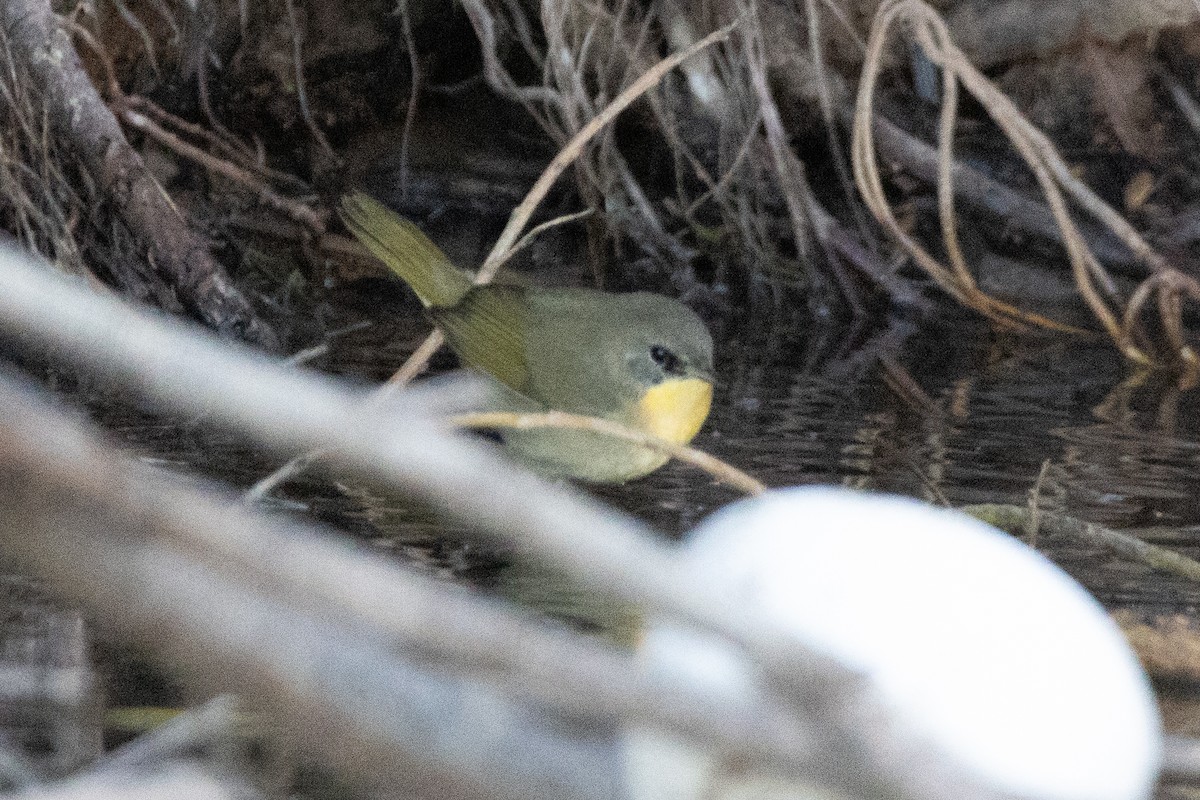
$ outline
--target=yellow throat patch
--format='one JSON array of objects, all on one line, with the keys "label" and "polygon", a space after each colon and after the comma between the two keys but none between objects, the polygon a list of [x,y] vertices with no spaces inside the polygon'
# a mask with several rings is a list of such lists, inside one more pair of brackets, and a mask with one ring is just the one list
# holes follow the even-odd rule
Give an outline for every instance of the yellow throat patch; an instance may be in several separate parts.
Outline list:
[{"label": "yellow throat patch", "polygon": [[676,444],[687,444],[698,433],[709,413],[713,390],[712,383],[698,378],[666,380],[652,387],[644,394],[638,404],[641,426],[646,432]]}]

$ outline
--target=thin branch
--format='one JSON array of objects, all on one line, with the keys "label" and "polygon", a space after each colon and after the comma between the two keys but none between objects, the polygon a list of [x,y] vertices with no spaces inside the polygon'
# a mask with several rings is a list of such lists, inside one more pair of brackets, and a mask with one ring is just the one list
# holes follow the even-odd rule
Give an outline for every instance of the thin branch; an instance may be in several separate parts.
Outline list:
[{"label": "thin branch", "polygon": [[578,415],[557,411],[522,414],[508,412],[486,412],[457,415],[449,419],[452,425],[471,428],[511,428],[515,429],[552,428],[583,430],[591,431],[652,449],[702,470],[717,480],[750,495],[757,495],[766,491],[765,485],[744,472],[700,450],[675,444],[626,426],[605,419]]},{"label": "thin branch", "polygon": [[[885,0],[876,11],[856,103],[852,152],[856,180],[869,208],[922,269],[956,299],[1000,324],[1021,326],[1032,325],[1061,330],[1066,326],[996,300],[979,289],[969,271],[958,243],[954,211],[951,152],[959,82],[980,102],[1034,174],[1066,247],[1077,291],[1119,351],[1130,361],[1147,366],[1161,366],[1135,329],[1136,312],[1144,305],[1151,288],[1156,292],[1169,365],[1189,375],[1197,370],[1197,356],[1182,338],[1182,297],[1200,300],[1200,281],[1173,269],[1124,218],[1075,177],[1048,137],[1033,125],[1002,92],[979,71],[954,44],[942,18],[922,0]],[[929,59],[943,70],[945,86],[939,136],[938,192],[943,238],[951,263],[947,269],[897,224],[883,189],[874,153],[873,95],[882,63],[883,48],[891,31],[906,23]],[[1074,223],[1067,205],[1068,197],[1111,231],[1156,279],[1143,285],[1130,303],[1121,304],[1114,283]]]},{"label": "thin branch", "polygon": [[400,144],[400,166],[399,175],[402,195],[407,198],[409,190],[409,153],[412,131],[417,112],[422,80],[422,70],[409,12],[408,0],[400,0],[397,11],[400,16],[405,43],[408,49],[411,77],[407,107]]},{"label": "thin branch", "polygon": [[288,15],[291,31],[292,55],[296,84],[297,101],[303,118],[310,132],[325,153],[332,155],[333,151],[324,133],[314,119],[308,101],[303,62],[302,41],[302,36],[296,13],[294,0],[285,0],[285,7]]},{"label": "thin branch", "polygon": [[[168,126],[202,141],[242,167],[259,174],[272,181],[302,192],[311,190],[307,183],[291,174],[270,168],[253,157],[253,152],[224,129],[216,131],[181,118],[168,112],[152,101],[139,95],[123,95],[123,101],[130,107],[146,114],[163,126]],[[122,97],[119,88],[114,97]]]},{"label": "thin branch", "polygon": [[509,221],[493,247],[476,277],[476,283],[485,283],[491,280],[502,258],[513,245],[535,210],[559,176],[582,152],[590,140],[638,98],[658,84],[669,72],[681,63],[707,47],[727,39],[739,23],[739,19],[705,37],[688,48],[663,59],[643,73],[637,80],[619,94],[612,102],[586,123],[559,152],[547,167],[521,203],[511,214]]},{"label": "thin branch", "polygon": [[1169,549],[1155,545],[1096,523],[1091,523],[1061,514],[1040,510],[1035,513],[1027,507],[999,504],[980,504],[961,507],[961,511],[1019,536],[1036,520],[1039,537],[1065,536],[1101,547],[1121,557],[1141,563],[1156,570],[1194,581],[1200,581],[1200,562]]},{"label": "thin branch", "polygon": [[213,172],[251,189],[269,206],[299,222],[315,234],[324,233],[326,226],[325,217],[307,205],[282,196],[269,187],[262,179],[231,162],[213,155],[183,140],[161,127],[147,116],[131,109],[121,111],[121,119],[130,126],[145,133],[172,151],[201,165]]},{"label": "thin branch", "polygon": [[501,267],[519,252],[528,246],[542,233],[553,228],[589,217],[593,213],[593,209],[588,208],[577,212],[560,216],[539,224],[526,233],[503,257],[498,264],[497,269]]}]

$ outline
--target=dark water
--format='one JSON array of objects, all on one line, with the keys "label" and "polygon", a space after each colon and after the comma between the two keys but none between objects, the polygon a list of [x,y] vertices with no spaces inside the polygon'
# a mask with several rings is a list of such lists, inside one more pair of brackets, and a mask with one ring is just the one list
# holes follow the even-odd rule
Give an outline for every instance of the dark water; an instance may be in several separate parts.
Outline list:
[{"label": "dark water", "polygon": [[[772,485],[837,484],[903,494],[955,505],[980,502],[1025,503],[1036,484],[1043,507],[1123,529],[1152,529],[1188,554],[1200,554],[1200,406],[1197,391],[1179,391],[1168,377],[1133,375],[1108,346],[1066,342],[997,341],[983,326],[964,324],[929,335],[897,330],[866,342],[865,348],[829,346],[846,338],[837,330],[796,342],[731,343],[718,353],[719,387],[712,416],[695,444]],[[436,574],[493,587],[566,617],[593,619],[596,612],[557,579],[470,544],[460,532],[445,529],[430,515],[366,488],[313,477],[288,485],[276,507],[329,523]],[[197,426],[155,423],[117,408],[100,416],[131,450],[174,469],[197,469],[244,488],[275,466],[237,442]],[[623,486],[592,490],[602,499],[644,519],[667,536],[678,536],[738,494],[688,467],[672,464],[646,479]],[[1108,605],[1133,605],[1148,610],[1182,610],[1200,601],[1200,587],[1134,566],[1085,547],[1057,542],[1046,550]],[[341,339],[319,367],[362,379],[379,380],[390,372],[426,331],[420,324],[400,330],[390,321]],[[928,397],[915,403],[890,388],[872,348],[883,351]]]},{"label": "dark water", "polygon": [[[1200,549],[1200,393],[1181,391],[1169,377],[1134,375],[1108,346],[1058,342],[1047,345],[989,341],[987,331],[973,328],[942,333],[935,341],[915,341],[896,358],[933,403],[912,404],[888,387],[876,361],[854,366],[836,361],[805,367],[799,350],[761,364],[747,351],[726,354],[723,385],[710,423],[695,444],[757,476],[768,485],[836,484],[914,496],[936,503],[1026,503],[1036,486],[1041,507],[1133,532],[1150,532],[1195,558]],[[1200,600],[1200,585],[1162,575],[1084,546],[1056,541],[1042,548],[1107,604],[1180,611]],[[604,496],[672,532],[681,532],[728,499],[679,466],[664,474]]]}]

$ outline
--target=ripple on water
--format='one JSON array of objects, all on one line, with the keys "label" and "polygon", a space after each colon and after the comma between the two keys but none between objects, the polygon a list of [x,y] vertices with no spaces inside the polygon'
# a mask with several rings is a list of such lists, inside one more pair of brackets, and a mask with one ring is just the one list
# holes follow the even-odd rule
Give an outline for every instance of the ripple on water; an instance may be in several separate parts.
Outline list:
[{"label": "ripple on water", "polygon": [[[727,348],[719,355],[719,386],[711,418],[694,444],[776,486],[819,483],[849,485],[959,504],[989,502],[1024,504],[1041,474],[1040,497],[1044,507],[1121,528],[1156,526],[1175,528],[1200,525],[1200,407],[1195,392],[1180,392],[1167,380],[1134,382],[1111,349],[1058,346],[1000,354],[966,332],[937,344],[905,342],[887,356],[905,369],[933,402],[933,408],[916,409],[888,388],[873,358],[819,359],[797,348],[773,348],[769,359],[752,348]],[[398,498],[314,480],[294,485],[286,494],[314,517],[360,534],[381,547],[436,574],[501,586],[512,559],[467,545],[461,531],[448,530],[433,516],[405,507]],[[181,426],[134,412],[101,411],[104,424],[133,452],[179,469],[190,467],[239,487],[247,486],[275,465],[229,437],[206,433],[201,419]],[[623,486],[592,489],[599,498],[639,516],[668,535],[677,536],[738,495],[684,465],[672,464],[646,479]],[[1200,601],[1198,590],[1084,547],[1056,544],[1048,552],[1108,603],[1176,606]],[[378,325],[336,343],[323,368],[356,376],[386,375],[405,355],[396,349],[371,350],[389,335]],[[547,580],[546,591],[561,598],[572,590]],[[401,337],[415,345],[422,333],[407,325]],[[389,363],[371,363],[370,352],[382,352]],[[532,584],[521,572],[520,585]]]}]

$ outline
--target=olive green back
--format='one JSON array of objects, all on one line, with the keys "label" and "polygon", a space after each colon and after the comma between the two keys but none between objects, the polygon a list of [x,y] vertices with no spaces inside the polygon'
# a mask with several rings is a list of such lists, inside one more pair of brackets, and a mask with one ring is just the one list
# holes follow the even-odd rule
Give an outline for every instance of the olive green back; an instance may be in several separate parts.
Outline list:
[{"label": "olive green back", "polygon": [[704,369],[711,369],[711,337],[697,317],[677,300],[646,293],[610,294],[588,289],[528,289],[500,286],[474,287],[456,307],[431,309],[431,315],[446,334],[448,342],[466,364],[492,374],[508,386],[550,408],[617,419],[626,419],[648,384],[632,367],[656,344],[664,345]]},{"label": "olive green back", "polygon": [[[665,297],[643,293],[616,295],[583,289],[527,289],[497,285],[473,287],[458,305],[429,311],[465,364],[491,374],[517,393],[499,400],[499,409],[522,412],[543,408],[601,417],[640,428],[639,401],[652,380],[662,380],[662,374],[639,374],[640,365],[654,365],[649,353],[652,344],[667,346],[701,374],[712,377],[711,337],[698,318],[682,304]],[[595,482],[618,483],[642,476],[665,463],[665,454],[589,431],[536,429],[501,431],[506,447],[533,469],[549,477],[570,477]]]}]

